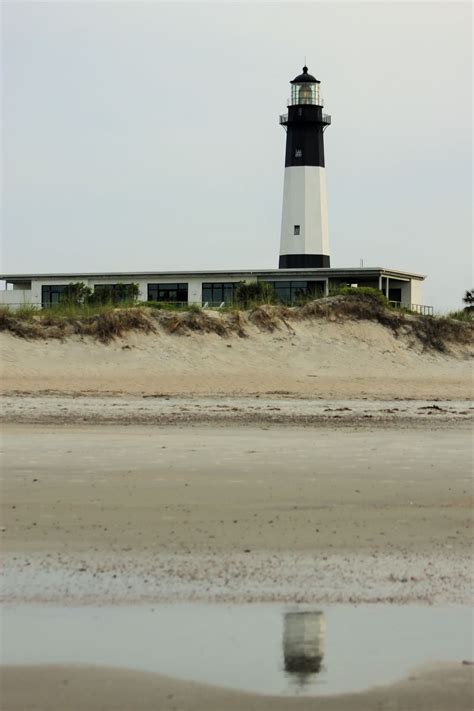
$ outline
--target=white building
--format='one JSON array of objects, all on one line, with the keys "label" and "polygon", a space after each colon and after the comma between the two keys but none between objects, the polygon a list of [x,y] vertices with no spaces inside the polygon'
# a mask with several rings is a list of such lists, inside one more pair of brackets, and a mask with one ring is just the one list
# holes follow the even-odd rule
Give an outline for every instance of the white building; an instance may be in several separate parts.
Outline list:
[{"label": "white building", "polygon": [[23,304],[46,306],[59,303],[62,293],[70,282],[82,282],[93,289],[105,285],[137,283],[140,291],[139,300],[208,305],[217,305],[233,301],[235,290],[240,282],[266,281],[272,284],[278,297],[284,302],[292,303],[312,295],[327,295],[333,289],[343,285],[367,286],[379,289],[392,301],[414,310],[420,311],[422,275],[378,267],[374,268],[339,269],[330,268],[189,272],[130,272],[100,273],[28,274],[10,274],[1,276],[11,288],[0,293],[2,303],[16,307]]}]

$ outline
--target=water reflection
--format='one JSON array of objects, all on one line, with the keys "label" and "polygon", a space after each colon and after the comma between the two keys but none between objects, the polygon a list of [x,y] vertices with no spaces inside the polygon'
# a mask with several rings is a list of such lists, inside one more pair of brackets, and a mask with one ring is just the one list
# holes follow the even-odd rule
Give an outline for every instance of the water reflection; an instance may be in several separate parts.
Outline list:
[{"label": "water reflection", "polygon": [[283,652],[285,670],[299,686],[304,686],[312,679],[312,675],[318,674],[321,670],[324,653],[325,631],[325,624],[324,613],[320,611],[298,611],[284,613]]},{"label": "water reflection", "polygon": [[0,664],[88,665],[145,671],[194,682],[264,694],[325,696],[361,691],[375,685],[389,684],[410,674],[413,669],[435,660],[460,664],[460,660],[472,658],[472,611],[468,608],[382,605],[326,606],[322,610],[277,604],[220,605],[189,603],[161,604],[156,605],[57,607],[50,605],[6,605],[2,608],[1,625]]}]

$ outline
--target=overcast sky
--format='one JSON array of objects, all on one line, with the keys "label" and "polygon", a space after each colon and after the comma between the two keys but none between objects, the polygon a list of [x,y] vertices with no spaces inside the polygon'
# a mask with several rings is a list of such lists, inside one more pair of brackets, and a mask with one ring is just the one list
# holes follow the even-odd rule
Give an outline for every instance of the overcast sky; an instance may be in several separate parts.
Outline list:
[{"label": "overcast sky", "polygon": [[305,58],[310,70],[321,82],[326,109],[334,121],[325,133],[331,266],[383,266],[427,274],[422,301],[441,310],[460,307],[463,291],[471,286],[471,5],[452,1],[445,3],[305,3],[3,2],[2,75],[3,180],[2,211],[3,272],[121,271],[238,268],[273,268],[278,266],[285,137],[277,117],[286,110],[290,79],[300,72]]}]

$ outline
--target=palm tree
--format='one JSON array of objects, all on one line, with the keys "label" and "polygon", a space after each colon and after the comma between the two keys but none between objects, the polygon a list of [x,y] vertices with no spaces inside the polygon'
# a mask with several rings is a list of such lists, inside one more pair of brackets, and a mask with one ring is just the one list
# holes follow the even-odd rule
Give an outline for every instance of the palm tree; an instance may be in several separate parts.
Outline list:
[{"label": "palm tree", "polygon": [[472,290],[466,290],[465,294],[463,298],[463,302],[467,305],[466,306],[463,311],[473,311],[474,309],[474,289],[470,289]]}]

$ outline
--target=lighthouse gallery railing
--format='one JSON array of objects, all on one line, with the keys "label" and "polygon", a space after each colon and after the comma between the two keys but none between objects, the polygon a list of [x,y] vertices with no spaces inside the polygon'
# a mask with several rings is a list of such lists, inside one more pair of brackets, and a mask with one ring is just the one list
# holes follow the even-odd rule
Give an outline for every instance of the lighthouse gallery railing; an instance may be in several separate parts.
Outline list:
[{"label": "lighthouse gallery railing", "polygon": [[[282,125],[286,125],[288,122],[288,115],[286,112],[285,114],[281,114],[280,117],[279,123]],[[331,116],[327,114],[323,113],[322,116],[322,122],[326,124],[327,125],[331,124]]]}]

